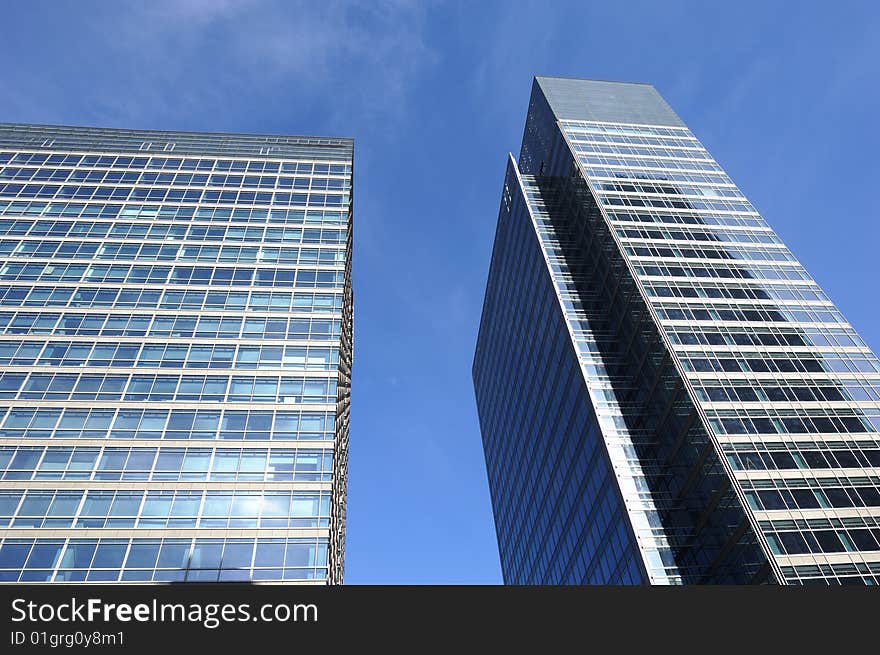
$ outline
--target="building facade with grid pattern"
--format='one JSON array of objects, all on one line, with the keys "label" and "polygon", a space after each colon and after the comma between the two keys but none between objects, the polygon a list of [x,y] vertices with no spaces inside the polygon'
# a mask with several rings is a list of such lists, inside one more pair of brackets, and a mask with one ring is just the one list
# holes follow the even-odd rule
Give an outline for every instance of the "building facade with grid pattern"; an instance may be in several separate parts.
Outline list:
[{"label": "building facade with grid pattern", "polygon": [[0,123],[0,582],[76,582],[257,581],[279,583],[342,583],[343,577],[352,324],[351,256],[353,141],[340,138],[145,131]]},{"label": "building facade with grid pattern", "polygon": [[660,95],[650,85],[541,77],[534,80],[520,157],[509,159],[473,369],[475,389],[504,579],[512,584],[878,583],[880,575],[880,362],[809,274]]}]

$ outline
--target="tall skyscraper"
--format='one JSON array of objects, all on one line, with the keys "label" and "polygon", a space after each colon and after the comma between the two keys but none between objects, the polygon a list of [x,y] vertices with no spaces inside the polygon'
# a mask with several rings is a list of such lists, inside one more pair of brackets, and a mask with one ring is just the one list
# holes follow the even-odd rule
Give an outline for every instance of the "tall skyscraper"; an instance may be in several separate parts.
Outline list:
[{"label": "tall skyscraper", "polygon": [[512,584],[878,583],[880,569],[880,362],[784,244],[659,94],[650,85],[541,77],[534,80],[519,160],[509,157],[473,369],[473,376],[504,579]]},{"label": "tall skyscraper", "polygon": [[0,551],[0,582],[46,582],[255,581],[341,584],[343,577],[350,370],[352,361],[351,202],[353,143],[351,139],[153,131],[0,124]]}]

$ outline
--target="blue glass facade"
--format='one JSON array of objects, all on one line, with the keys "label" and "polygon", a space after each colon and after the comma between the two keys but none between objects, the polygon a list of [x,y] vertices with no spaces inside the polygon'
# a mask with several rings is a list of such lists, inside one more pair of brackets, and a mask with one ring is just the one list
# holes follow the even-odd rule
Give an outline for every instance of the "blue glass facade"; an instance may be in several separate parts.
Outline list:
[{"label": "blue glass facade", "polygon": [[[595,415],[626,529],[643,574],[625,581],[658,584],[707,583],[876,583],[880,573],[878,403],[880,363],[766,223],[654,89],[647,85],[536,77],[519,162],[509,166],[474,365],[474,378],[505,580],[509,582],[567,583],[619,582],[618,576],[560,575],[540,562],[597,561],[619,551],[612,545],[582,540],[583,525],[572,519],[553,524],[532,519],[532,508],[552,518],[559,498],[576,498],[589,513],[599,501],[579,491],[605,480],[600,470],[568,476],[568,460],[553,453],[553,442],[571,437],[570,430],[557,438],[535,426],[554,424],[562,411],[555,396],[586,388],[576,402]],[[504,256],[508,216],[515,197],[528,209],[525,231],[517,237],[540,244],[542,276],[552,279],[554,292],[543,299],[565,318],[561,325],[521,324],[524,310],[520,298],[533,296],[533,281]],[[533,330],[535,342],[566,340],[562,361],[533,348],[528,366],[510,369],[511,346]],[[534,377],[542,368],[574,357],[577,376]],[[533,444],[513,468],[506,463],[522,441]],[[519,485],[539,472],[550,481],[540,488]],[[524,568],[520,551],[535,544],[538,551]],[[528,402],[528,389],[541,389],[542,403]],[[502,287],[508,302],[496,301]],[[575,544],[567,554],[559,544]]]},{"label": "blue glass facade", "polygon": [[348,139],[145,131],[0,124],[0,581],[126,582],[248,580],[275,582],[342,583],[343,574],[349,395],[352,348],[351,235],[352,142]]},{"label": "blue glass facade", "polygon": [[531,187],[521,180],[514,161],[509,162],[503,204],[497,230],[474,371],[493,506],[505,581],[518,584],[638,583],[646,578],[600,431],[561,306],[555,301],[556,289],[528,208]]}]

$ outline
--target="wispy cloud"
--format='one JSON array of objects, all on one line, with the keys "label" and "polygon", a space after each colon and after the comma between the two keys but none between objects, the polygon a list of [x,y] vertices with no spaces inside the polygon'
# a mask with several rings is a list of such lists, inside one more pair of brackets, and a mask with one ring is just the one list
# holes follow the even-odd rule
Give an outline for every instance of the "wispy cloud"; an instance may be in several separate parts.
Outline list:
[{"label": "wispy cloud", "polygon": [[38,71],[21,70],[13,84],[17,92],[7,105],[18,111],[54,104],[60,110],[71,105],[94,121],[138,124],[212,112],[253,99],[283,103],[296,97],[297,106],[287,108],[287,114],[318,109],[332,116],[357,111],[364,118],[399,117],[404,113],[412,83],[437,60],[424,39],[428,7],[425,3],[400,1],[345,3],[335,0],[316,2],[289,2],[269,0],[154,0],[149,3],[105,5],[74,37],[58,23],[58,38],[65,52],[68,66],[94,69],[94,75],[64,78],[65,65],[50,65]]}]

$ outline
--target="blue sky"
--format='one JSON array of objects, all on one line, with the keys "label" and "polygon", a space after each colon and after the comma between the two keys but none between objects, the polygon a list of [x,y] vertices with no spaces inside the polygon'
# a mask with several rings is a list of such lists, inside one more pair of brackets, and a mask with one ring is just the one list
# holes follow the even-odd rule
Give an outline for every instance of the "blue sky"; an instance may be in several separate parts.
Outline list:
[{"label": "blue sky", "polygon": [[880,147],[880,5],[866,2],[617,2],[280,2],[205,0],[130,2],[49,1],[5,2],[0,30],[0,121],[355,136],[355,366],[352,413],[347,570],[348,583],[500,583],[500,574],[470,372],[507,151],[518,151],[532,76],[538,73],[653,83],[770,222],[876,352],[880,351],[877,178]]}]

